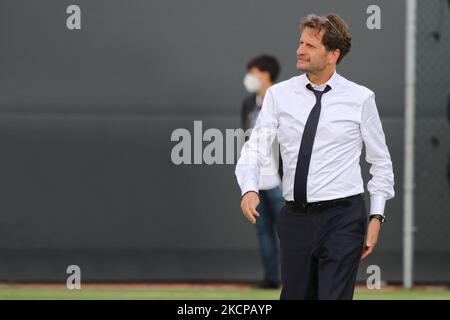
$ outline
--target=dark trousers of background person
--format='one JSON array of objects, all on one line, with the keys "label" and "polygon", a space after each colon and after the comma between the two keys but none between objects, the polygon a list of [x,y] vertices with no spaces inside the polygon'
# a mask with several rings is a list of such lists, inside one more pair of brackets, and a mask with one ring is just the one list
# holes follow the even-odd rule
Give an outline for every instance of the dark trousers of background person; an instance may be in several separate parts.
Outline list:
[{"label": "dark trousers of background person", "polygon": [[286,204],[281,211],[277,224],[277,231],[280,239],[281,255],[281,277],[283,286],[280,299],[325,300],[352,299],[353,295],[360,258],[364,244],[368,215],[362,193],[358,195],[342,199],[322,206],[308,205],[306,212],[300,210],[291,204]]},{"label": "dark trousers of background person", "polygon": [[259,191],[260,199],[260,203],[256,209],[260,213],[260,217],[256,219],[256,226],[261,258],[264,271],[264,280],[273,283],[279,283],[280,279],[279,246],[275,226],[280,212],[284,204],[284,200],[280,188],[278,187],[272,189]]}]

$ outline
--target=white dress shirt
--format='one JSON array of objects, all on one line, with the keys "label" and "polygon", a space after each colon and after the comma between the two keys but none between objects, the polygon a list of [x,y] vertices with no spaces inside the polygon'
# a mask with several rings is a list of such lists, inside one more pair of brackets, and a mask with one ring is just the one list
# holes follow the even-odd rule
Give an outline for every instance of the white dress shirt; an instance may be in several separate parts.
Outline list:
[{"label": "white dress shirt", "polygon": [[[281,186],[281,180],[278,171],[278,161],[279,159],[274,152],[271,156],[271,166],[273,174],[259,174],[258,190],[269,190]],[[250,115],[250,127],[252,128],[255,126],[257,117],[258,117],[262,106],[263,98],[257,93],[255,104],[256,102],[256,107],[254,111]],[[275,148],[279,148],[277,143],[273,145],[272,151]]]},{"label": "white dress shirt", "polygon": [[[321,112],[313,147],[307,181],[307,202],[314,202],[335,199],[363,193],[364,189],[359,162],[363,143],[366,150],[366,161],[371,164],[370,171],[372,177],[367,186],[370,196],[370,214],[384,214],[385,201],[394,197],[394,178],[391,160],[375,101],[375,95],[371,90],[348,80],[335,72],[326,84],[319,86],[318,90],[322,89],[328,84],[332,89],[323,95],[321,101]],[[261,111],[249,140],[244,145],[235,172],[242,194],[252,190],[258,192],[258,183],[261,174],[274,174],[270,164],[272,142],[277,138],[280,144],[283,167],[282,189],[285,200],[292,201],[296,166],[303,132],[308,116],[316,102],[315,94],[305,87],[310,82],[305,73],[274,85],[267,90]]]}]

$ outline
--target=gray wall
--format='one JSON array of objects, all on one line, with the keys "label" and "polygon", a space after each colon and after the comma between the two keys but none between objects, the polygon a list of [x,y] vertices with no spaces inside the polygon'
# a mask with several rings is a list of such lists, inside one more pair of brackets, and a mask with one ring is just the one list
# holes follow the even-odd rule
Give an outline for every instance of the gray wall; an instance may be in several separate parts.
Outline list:
[{"label": "gray wall", "polygon": [[447,104],[450,103],[450,65],[448,61],[450,49],[450,2],[443,0],[429,2],[419,1],[418,29],[417,40],[419,44],[417,52],[417,87],[415,153],[415,179],[415,230],[416,249],[415,270],[419,279],[433,281],[445,281],[450,282],[450,234],[448,226],[450,226],[450,182],[446,178],[446,168],[447,160],[450,155],[450,124],[447,120],[446,113]]},{"label": "gray wall", "polygon": [[[319,14],[337,12],[349,23],[353,37],[352,51],[338,68],[342,75],[374,90],[394,165],[397,195],[385,207],[388,218],[377,250],[362,266],[359,278],[365,279],[365,265],[376,264],[381,266],[384,280],[397,281],[401,280],[402,195],[403,169],[404,1],[280,1],[161,1],[120,1],[116,0],[76,1],[82,10],[82,31],[68,31],[65,26],[65,10],[72,1],[50,0],[32,1],[2,0],[0,4],[0,193],[0,280],[63,280],[69,263],[81,266],[84,280],[255,280],[261,276],[255,231],[239,211],[239,189],[234,179],[234,165],[174,165],[170,160],[170,152],[175,143],[170,141],[172,130],[184,127],[193,132],[193,120],[203,120],[203,128],[235,128],[239,126],[240,103],[246,94],[242,85],[246,61],[259,53],[275,54],[282,63],[281,81],[298,74],[295,68],[295,51],[298,42],[300,18],[312,12]],[[366,29],[366,8],[375,2],[382,8],[382,30]],[[369,177],[367,165],[363,165],[365,182]]]}]

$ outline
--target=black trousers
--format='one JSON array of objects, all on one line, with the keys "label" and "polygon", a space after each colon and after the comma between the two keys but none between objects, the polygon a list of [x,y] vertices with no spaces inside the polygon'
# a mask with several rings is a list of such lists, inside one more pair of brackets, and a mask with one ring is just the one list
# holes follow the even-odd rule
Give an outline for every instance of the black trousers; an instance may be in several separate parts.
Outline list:
[{"label": "black trousers", "polygon": [[301,210],[291,204],[286,204],[280,213],[276,226],[280,242],[282,290],[280,299],[352,299],[355,286],[357,272],[364,243],[368,216],[362,193],[354,196],[333,201],[333,203],[319,206],[309,205],[306,210]]}]

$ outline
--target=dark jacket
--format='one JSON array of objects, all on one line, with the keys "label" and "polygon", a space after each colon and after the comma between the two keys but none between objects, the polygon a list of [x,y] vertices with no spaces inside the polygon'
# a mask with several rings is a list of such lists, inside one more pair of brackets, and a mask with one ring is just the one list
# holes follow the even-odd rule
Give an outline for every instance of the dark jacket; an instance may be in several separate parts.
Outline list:
[{"label": "dark jacket", "polygon": [[242,104],[241,117],[241,122],[242,128],[243,128],[245,132],[250,126],[250,114],[257,108],[256,101],[256,94],[253,94],[244,99],[244,100]]}]

